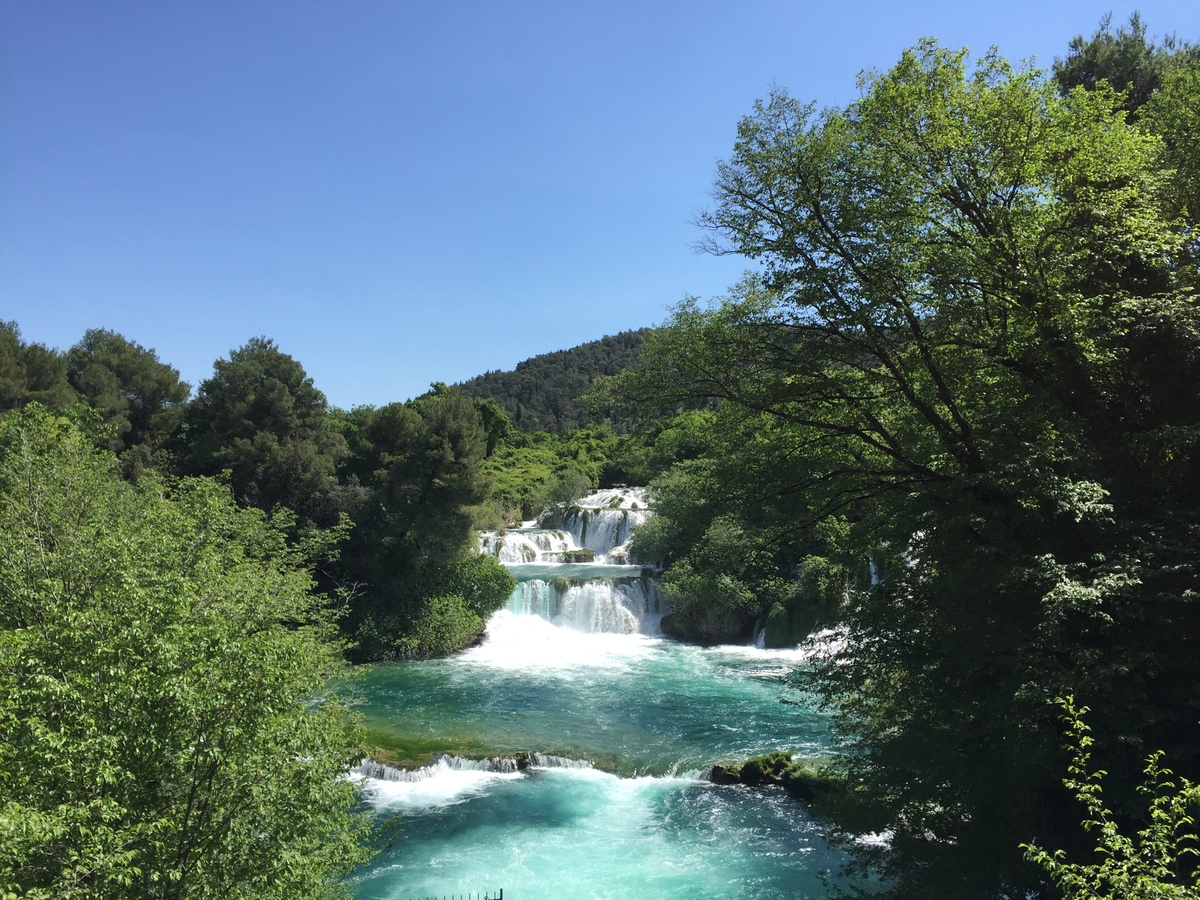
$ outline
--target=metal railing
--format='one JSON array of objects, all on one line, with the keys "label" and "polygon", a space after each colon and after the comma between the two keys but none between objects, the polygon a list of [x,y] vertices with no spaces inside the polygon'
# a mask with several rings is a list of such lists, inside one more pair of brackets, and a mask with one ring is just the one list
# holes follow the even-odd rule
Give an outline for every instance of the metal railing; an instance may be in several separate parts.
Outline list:
[{"label": "metal railing", "polygon": [[504,900],[503,888],[497,892],[491,892],[460,894],[450,894],[420,897],[421,898],[410,898],[410,900]]}]

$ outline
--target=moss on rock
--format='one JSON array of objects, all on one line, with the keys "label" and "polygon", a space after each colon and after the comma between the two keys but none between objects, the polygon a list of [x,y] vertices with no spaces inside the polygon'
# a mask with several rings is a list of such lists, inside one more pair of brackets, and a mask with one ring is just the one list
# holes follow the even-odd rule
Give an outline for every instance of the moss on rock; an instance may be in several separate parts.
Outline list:
[{"label": "moss on rock", "polygon": [[843,777],[809,761],[793,759],[793,753],[788,751],[779,751],[752,757],[740,764],[719,764],[712,767],[708,774],[709,780],[716,784],[739,784],[751,786],[779,785],[795,798],[808,804],[833,795],[843,793],[845,789],[845,781]]}]

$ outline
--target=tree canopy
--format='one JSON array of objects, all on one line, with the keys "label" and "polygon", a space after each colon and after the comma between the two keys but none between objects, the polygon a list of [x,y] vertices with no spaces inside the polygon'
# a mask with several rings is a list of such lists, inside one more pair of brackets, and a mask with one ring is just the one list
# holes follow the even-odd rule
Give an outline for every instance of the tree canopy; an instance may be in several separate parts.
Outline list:
[{"label": "tree canopy", "polygon": [[[343,415],[342,425],[349,449],[341,468],[342,482],[357,488],[349,514],[358,524],[336,569],[345,581],[363,586],[347,623],[361,657],[374,658],[446,653],[468,644],[482,633],[486,618],[506,601],[515,584],[495,559],[476,558],[473,535],[474,507],[485,499],[489,486],[482,470],[489,439],[478,406],[457,390],[436,384],[432,392],[412,403],[359,408]],[[464,583],[467,570],[480,576],[475,588]]]},{"label": "tree canopy", "polygon": [[23,406],[30,402],[39,402],[52,407],[71,405],[75,400],[75,394],[67,380],[66,364],[61,354],[41,344],[23,342],[17,323],[0,321],[0,413]]},{"label": "tree canopy", "polygon": [[[716,409],[714,446],[741,464],[718,498],[702,485],[692,493],[713,510],[675,583],[702,606],[713,579],[702,578],[705,548],[735,547],[744,522],[765,522],[778,575],[813,574],[838,600],[846,640],[819,656],[802,681],[833,709],[846,743],[842,763],[876,830],[893,833],[890,850],[850,843],[861,863],[880,866],[896,896],[979,897],[1053,895],[1017,847],[1033,833],[1073,852],[1081,846],[1057,772],[1065,770],[1052,700],[1073,692],[1095,709],[1108,771],[1137,771],[1135,747],[1160,746],[1186,772],[1200,767],[1194,729],[1200,714],[1195,588],[1200,408],[1194,393],[1177,389],[1200,377],[1200,315],[1188,231],[1174,210],[1163,148],[1187,136],[1129,121],[1124,96],[1105,82],[1064,91],[1042,71],[1012,66],[995,52],[976,62],[927,40],[906,53],[892,70],[863,76],[861,99],[844,108],[820,110],[777,91],[741,122],[731,159],[719,165],[713,208],[702,216],[714,252],[742,254],[762,267],[712,306],[687,302],[649,339],[639,367],[618,381],[616,391],[657,415],[687,404]],[[686,500],[686,481],[728,470],[711,450],[659,490]],[[1133,809],[1134,781],[1115,779],[1108,785],[1118,809]],[[769,568],[741,582],[754,593],[770,591]]]},{"label": "tree canopy", "polygon": [[156,354],[114,332],[102,329],[89,329],[81,340],[68,351],[66,358],[68,382],[88,405],[102,411],[105,420],[116,429],[110,444],[117,453],[126,453],[127,469],[140,470],[152,462],[153,454],[163,446],[181,423],[190,391],[189,385],[181,381],[177,369],[159,361]]},{"label": "tree canopy", "polygon": [[269,510],[278,505],[294,510],[302,520],[325,527],[336,523],[339,509],[338,488],[334,473],[337,458],[344,452],[344,443],[328,417],[328,404],[300,363],[267,338],[255,338],[214,364],[214,376],[204,381],[187,412],[184,467],[189,474],[211,475],[229,469],[234,494],[250,505]]},{"label": "tree canopy", "polygon": [[1128,25],[1113,30],[1111,12],[1104,16],[1097,31],[1087,40],[1080,34],[1070,41],[1068,55],[1062,59],[1056,58],[1053,67],[1054,76],[1064,94],[1077,86],[1093,90],[1103,81],[1124,96],[1124,104],[1130,121],[1138,119],[1141,108],[1164,84],[1170,72],[1180,64],[1200,58],[1200,48],[1173,35],[1166,36],[1158,44],[1151,40],[1139,13],[1135,11],[1131,15]]},{"label": "tree canopy", "polygon": [[345,896],[340,879],[365,858],[366,823],[344,771],[361,757],[359,728],[329,687],[347,673],[325,598],[314,594],[309,562],[285,539],[286,523],[234,504],[225,485],[202,479],[171,486],[147,472],[133,485],[120,479],[113,454],[96,448],[91,426],[33,404],[0,420],[0,833],[0,895],[35,898],[275,898]]}]

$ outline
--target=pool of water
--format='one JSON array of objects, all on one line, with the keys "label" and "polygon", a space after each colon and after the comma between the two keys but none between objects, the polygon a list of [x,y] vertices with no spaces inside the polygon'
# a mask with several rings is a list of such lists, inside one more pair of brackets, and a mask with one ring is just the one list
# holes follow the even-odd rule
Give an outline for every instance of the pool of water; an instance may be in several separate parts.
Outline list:
[{"label": "pool of water", "polygon": [[[816,759],[828,751],[830,735],[825,717],[788,691],[781,678],[804,660],[800,651],[769,651],[748,647],[701,648],[637,634],[580,633],[541,619],[502,611],[491,620],[484,644],[448,659],[372,667],[361,684],[362,708],[372,737],[387,754],[413,768],[409,773],[365,779],[365,796],[383,819],[398,814],[399,831],[371,866],[358,874],[353,892],[361,900],[398,900],[504,889],[505,900],[550,900],[556,898],[826,897],[824,877],[841,863],[841,855],[825,843],[823,826],[781,790],[712,785],[701,776],[709,766],[779,749]],[[518,770],[512,758],[527,753],[547,754]]]}]

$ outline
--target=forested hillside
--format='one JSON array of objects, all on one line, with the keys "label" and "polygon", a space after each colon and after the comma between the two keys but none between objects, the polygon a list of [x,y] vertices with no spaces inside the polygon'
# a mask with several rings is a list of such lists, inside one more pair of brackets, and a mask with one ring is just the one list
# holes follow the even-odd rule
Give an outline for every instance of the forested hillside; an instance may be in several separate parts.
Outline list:
[{"label": "forested hillside", "polygon": [[626,369],[638,359],[646,336],[652,329],[645,328],[605,337],[567,350],[539,355],[519,363],[513,371],[491,371],[456,386],[468,396],[494,399],[505,411],[514,425],[526,433],[544,431],[555,434],[580,427],[591,420],[576,402],[592,385],[598,376],[613,376]]}]

